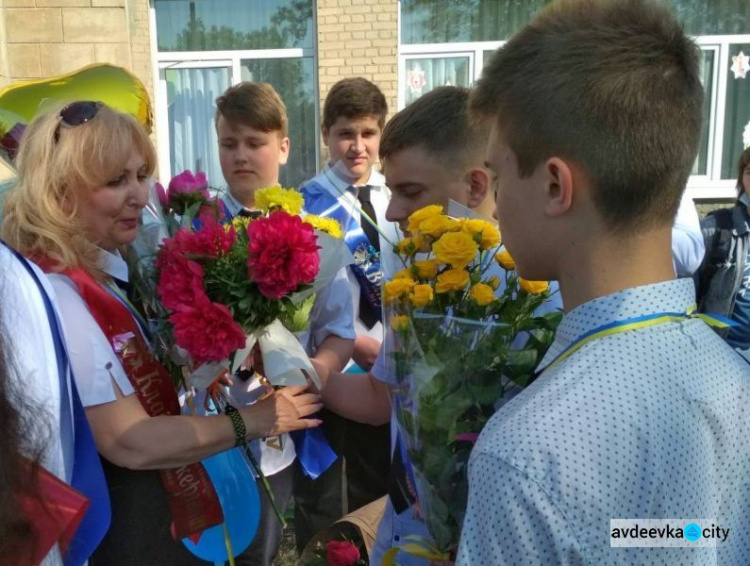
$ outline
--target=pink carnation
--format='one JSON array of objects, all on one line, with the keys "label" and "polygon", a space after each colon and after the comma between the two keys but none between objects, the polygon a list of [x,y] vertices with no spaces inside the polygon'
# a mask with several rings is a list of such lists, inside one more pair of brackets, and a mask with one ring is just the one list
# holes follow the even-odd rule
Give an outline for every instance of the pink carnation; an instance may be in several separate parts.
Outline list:
[{"label": "pink carnation", "polygon": [[197,302],[194,306],[184,306],[170,316],[169,320],[173,324],[176,343],[187,351],[196,365],[208,362],[219,362],[226,359],[233,352],[244,347],[246,338],[240,326],[234,322],[231,311],[224,305],[206,300]]},{"label": "pink carnation", "polygon": [[303,222],[298,216],[292,216],[282,210],[250,223],[248,230],[250,240],[249,244],[248,271],[251,280],[255,282],[264,296],[273,299],[278,299],[295,290],[302,284],[311,283],[319,272],[319,260],[317,238],[311,225]]},{"label": "pink carnation", "polygon": [[175,195],[190,193],[199,193],[207,199],[209,198],[208,185],[206,177],[204,172],[199,172],[194,175],[191,171],[186,170],[174,177],[173,177],[168,186],[168,193],[170,198]]},{"label": "pink carnation", "polygon": [[159,279],[156,290],[159,297],[165,308],[174,311],[184,306],[197,304],[196,302],[207,298],[203,285],[203,278],[204,274],[202,266],[196,262],[188,259],[172,248],[164,248],[157,259],[156,265],[159,270]]}]

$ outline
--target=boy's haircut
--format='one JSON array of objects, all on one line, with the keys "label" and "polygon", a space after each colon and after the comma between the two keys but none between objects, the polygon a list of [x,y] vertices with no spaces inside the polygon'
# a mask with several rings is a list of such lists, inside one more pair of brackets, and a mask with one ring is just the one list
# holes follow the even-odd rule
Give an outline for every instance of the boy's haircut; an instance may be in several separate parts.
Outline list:
[{"label": "boy's haircut", "polygon": [[469,89],[455,86],[446,86],[437,88],[420,97],[390,119],[382,134],[379,149],[381,161],[385,162],[391,155],[405,149],[419,147],[429,154],[447,164],[453,164],[455,169],[463,171],[471,165],[483,162],[487,142],[489,135],[489,124],[487,120],[472,122],[469,116]]},{"label": "boy's haircut", "polygon": [[388,108],[385,97],[380,89],[373,83],[361,77],[354,77],[338,81],[331,89],[325,99],[323,114],[323,131],[328,132],[335,122],[341,117],[349,119],[357,119],[371,116],[375,117],[381,130],[384,126]]},{"label": "boy's haircut", "polygon": [[744,150],[740,156],[737,168],[738,172],[737,185],[738,196],[741,196],[744,192],[743,181],[744,171],[747,166],[750,165],[750,146]]},{"label": "boy's haircut", "polygon": [[516,155],[520,174],[527,177],[547,158],[558,156],[582,167],[593,188],[594,205],[613,231],[659,226],[673,221],[697,152],[701,130],[703,92],[699,72],[699,51],[670,12],[658,3],[646,0],[565,0],[549,5],[495,54],[485,69],[471,98],[471,109],[479,117],[495,117],[502,139]]},{"label": "boy's haircut", "polygon": [[218,124],[219,117],[223,116],[230,125],[235,124],[245,125],[265,133],[272,132],[278,132],[281,137],[286,137],[288,133],[288,122],[285,104],[271,84],[257,82],[243,82],[229,88],[220,96],[216,100],[215,124]]}]

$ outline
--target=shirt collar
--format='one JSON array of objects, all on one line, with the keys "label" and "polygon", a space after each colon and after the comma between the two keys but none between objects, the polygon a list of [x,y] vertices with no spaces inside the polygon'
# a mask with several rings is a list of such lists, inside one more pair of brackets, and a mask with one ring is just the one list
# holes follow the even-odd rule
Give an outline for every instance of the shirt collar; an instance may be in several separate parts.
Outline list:
[{"label": "shirt collar", "polygon": [[[346,192],[352,185],[338,175],[329,162],[324,169],[323,174],[332,187],[325,187],[337,197]],[[385,177],[373,167],[369,177],[364,185],[370,186],[372,191],[380,191],[385,184]]]},{"label": "shirt collar", "polygon": [[581,336],[601,326],[615,321],[650,315],[662,312],[673,312],[686,313],[695,303],[695,290],[692,278],[682,278],[654,284],[630,288],[594,299],[577,307],[565,315],[557,330],[554,342],[546,354],[539,367],[544,368],[575,342]]},{"label": "shirt collar", "polygon": [[228,211],[232,218],[237,216],[241,210],[249,210],[232,195],[228,190],[222,199],[227,208]]},{"label": "shirt collar", "polygon": [[99,265],[102,270],[110,276],[121,281],[128,282],[129,278],[128,268],[127,264],[118,251],[112,252],[99,248]]}]

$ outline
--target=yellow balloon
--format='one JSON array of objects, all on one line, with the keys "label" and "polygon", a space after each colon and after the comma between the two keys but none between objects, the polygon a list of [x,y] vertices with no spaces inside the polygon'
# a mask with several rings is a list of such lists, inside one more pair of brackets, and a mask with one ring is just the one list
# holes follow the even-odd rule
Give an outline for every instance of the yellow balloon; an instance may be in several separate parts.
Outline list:
[{"label": "yellow balloon", "polygon": [[21,117],[24,123],[30,122],[37,113],[51,103],[68,101],[87,100],[100,101],[115,109],[135,116],[150,134],[153,122],[153,113],[147,91],[140,80],[125,69],[107,64],[92,64],[69,74],[42,80],[14,83],[0,90],[0,138],[16,123],[9,124],[13,115]]}]

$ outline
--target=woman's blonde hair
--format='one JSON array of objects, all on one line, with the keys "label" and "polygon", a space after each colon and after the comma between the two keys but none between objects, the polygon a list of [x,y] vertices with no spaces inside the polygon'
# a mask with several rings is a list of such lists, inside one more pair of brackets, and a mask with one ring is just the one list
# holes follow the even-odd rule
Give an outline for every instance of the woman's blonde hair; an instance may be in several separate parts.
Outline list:
[{"label": "woman's blonde hair", "polygon": [[59,270],[81,268],[98,277],[103,276],[97,264],[99,251],[86,232],[82,221],[78,216],[78,202],[82,195],[104,185],[121,174],[130,159],[133,149],[146,161],[146,174],[151,176],[156,164],[156,154],[147,133],[134,117],[101,105],[93,118],[77,127],[61,124],[60,113],[64,105],[48,109],[34,119],[24,133],[16,160],[18,183],[7,195],[1,236],[13,247],[28,256],[49,258]]}]

